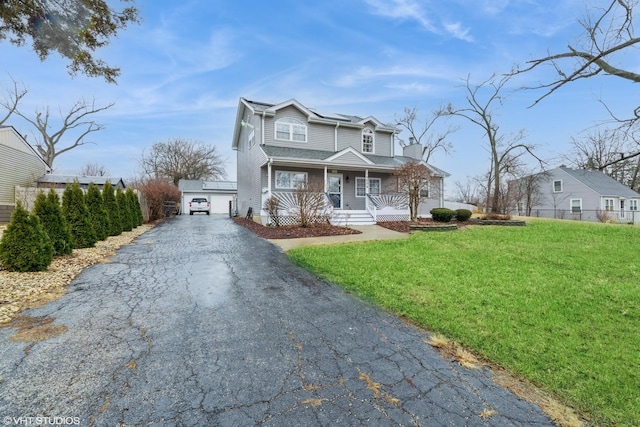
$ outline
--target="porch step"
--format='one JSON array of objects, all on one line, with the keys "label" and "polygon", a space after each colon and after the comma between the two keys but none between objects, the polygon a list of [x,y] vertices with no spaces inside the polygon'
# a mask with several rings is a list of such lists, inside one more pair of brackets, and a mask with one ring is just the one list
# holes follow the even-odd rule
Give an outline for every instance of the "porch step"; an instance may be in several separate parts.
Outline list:
[{"label": "porch step", "polygon": [[346,226],[353,225],[374,225],[375,221],[369,212],[365,210],[334,210],[332,215],[331,222],[334,225]]}]

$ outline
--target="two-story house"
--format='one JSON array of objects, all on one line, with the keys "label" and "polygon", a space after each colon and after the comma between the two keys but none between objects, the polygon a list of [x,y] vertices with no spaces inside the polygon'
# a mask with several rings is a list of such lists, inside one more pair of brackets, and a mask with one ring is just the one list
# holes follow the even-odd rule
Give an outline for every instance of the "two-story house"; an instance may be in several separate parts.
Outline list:
[{"label": "two-story house", "polygon": [[[374,117],[362,117],[340,114],[324,114],[306,107],[294,99],[276,105],[240,98],[233,137],[233,149],[237,151],[238,185],[238,210],[243,215],[251,209],[255,216],[260,215],[263,223],[268,219],[263,205],[268,198],[275,196],[283,203],[285,212],[295,204],[293,194],[303,184],[314,180],[322,183],[331,223],[371,223],[393,220],[409,220],[407,198],[397,193],[397,179],[393,174],[397,167],[410,161],[421,161],[422,147],[418,144],[408,145],[401,154],[395,152],[395,141],[397,130],[394,126],[382,123]],[[431,173],[433,194],[438,194],[436,206],[442,206],[442,185],[447,173],[426,163]]]},{"label": "two-story house", "polygon": [[[640,194],[603,173],[599,171],[574,169],[562,166],[548,171],[517,180],[521,183],[527,180],[535,185],[528,196],[530,206],[525,206],[524,200],[518,200],[518,210],[520,214],[544,217],[585,220],[589,221],[610,220],[623,223],[635,223],[640,224]],[[521,192],[523,196],[527,196],[526,192]]]}]

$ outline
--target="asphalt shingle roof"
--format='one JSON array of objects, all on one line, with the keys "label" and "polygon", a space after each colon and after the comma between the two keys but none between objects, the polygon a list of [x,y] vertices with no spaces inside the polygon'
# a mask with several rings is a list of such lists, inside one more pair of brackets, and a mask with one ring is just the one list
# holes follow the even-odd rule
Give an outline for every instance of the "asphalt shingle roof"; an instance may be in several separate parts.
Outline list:
[{"label": "asphalt shingle roof", "polygon": [[623,197],[632,198],[640,197],[640,194],[610,177],[599,171],[573,169],[565,167],[561,167],[561,169],[601,195],[619,196]]}]

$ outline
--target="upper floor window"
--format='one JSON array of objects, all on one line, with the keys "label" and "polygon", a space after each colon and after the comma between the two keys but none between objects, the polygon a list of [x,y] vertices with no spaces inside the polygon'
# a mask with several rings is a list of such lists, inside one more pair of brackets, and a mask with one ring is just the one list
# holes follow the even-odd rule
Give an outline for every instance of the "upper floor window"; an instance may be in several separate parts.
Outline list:
[{"label": "upper floor window", "polygon": [[294,118],[282,118],[275,122],[275,138],[279,140],[302,142],[307,142],[307,126],[302,122]]},{"label": "upper floor window", "polygon": [[373,153],[374,151],[374,134],[372,130],[368,128],[364,128],[362,132],[362,152],[365,153]]},{"label": "upper floor window", "polygon": [[553,191],[556,192],[561,192],[563,191],[562,184],[562,180],[557,180],[553,181]]}]

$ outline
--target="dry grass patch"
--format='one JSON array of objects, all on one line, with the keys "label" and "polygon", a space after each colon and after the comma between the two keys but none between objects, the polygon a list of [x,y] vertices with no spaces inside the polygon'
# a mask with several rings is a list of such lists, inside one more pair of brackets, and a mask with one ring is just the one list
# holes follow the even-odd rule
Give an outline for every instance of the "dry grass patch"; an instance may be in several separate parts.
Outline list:
[{"label": "dry grass patch", "polygon": [[492,368],[493,381],[497,384],[507,389],[525,401],[536,404],[559,426],[564,427],[582,427],[585,425],[575,411],[560,402],[548,393],[521,379],[517,378],[502,369]]},{"label": "dry grass patch", "polygon": [[48,317],[39,317],[17,316],[10,322],[4,325],[0,325],[0,327],[8,327],[17,328],[17,333],[9,338],[13,341],[18,341],[30,343],[40,342],[66,332],[68,328],[64,325],[52,325],[54,318]]},{"label": "dry grass patch", "polygon": [[476,356],[463,348],[463,347],[441,335],[433,334],[430,339],[425,341],[426,343],[439,350],[440,354],[444,357],[457,362],[462,366],[468,369],[478,369],[483,365]]}]

